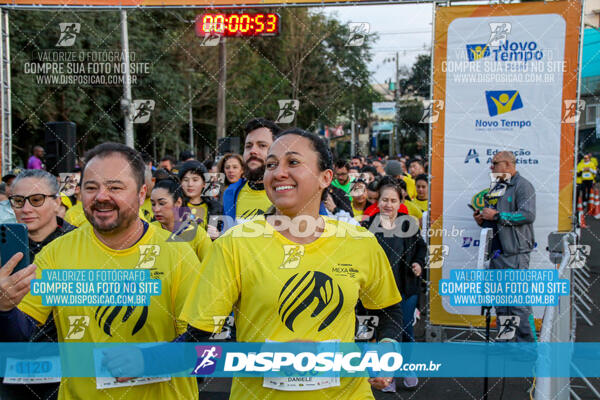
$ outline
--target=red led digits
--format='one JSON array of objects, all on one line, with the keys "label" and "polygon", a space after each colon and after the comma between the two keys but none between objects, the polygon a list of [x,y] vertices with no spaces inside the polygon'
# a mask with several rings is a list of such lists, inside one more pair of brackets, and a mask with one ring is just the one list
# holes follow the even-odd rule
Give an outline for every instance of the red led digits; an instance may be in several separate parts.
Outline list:
[{"label": "red led digits", "polygon": [[202,37],[214,35],[230,37],[234,37],[239,36],[243,37],[266,36],[275,36],[279,34],[280,20],[279,15],[275,13],[234,13],[232,14],[202,14],[197,16],[196,21],[196,35]]}]

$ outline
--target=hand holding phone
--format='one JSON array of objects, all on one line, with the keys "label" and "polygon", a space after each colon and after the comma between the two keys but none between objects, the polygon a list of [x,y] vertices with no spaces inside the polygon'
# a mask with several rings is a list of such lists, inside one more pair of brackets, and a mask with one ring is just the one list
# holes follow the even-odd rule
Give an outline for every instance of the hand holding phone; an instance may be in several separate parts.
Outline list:
[{"label": "hand holding phone", "polygon": [[30,258],[29,245],[28,230],[26,224],[12,223],[5,224],[0,224],[0,265],[4,265],[12,257],[19,252],[23,254],[23,256],[12,272],[15,273],[26,267],[30,264]]},{"label": "hand holding phone", "polygon": [[9,311],[18,305],[30,289],[30,283],[36,276],[35,271],[37,267],[33,264],[17,272],[14,272],[15,268],[23,258],[23,253],[18,252],[9,259],[0,269],[0,311]]}]

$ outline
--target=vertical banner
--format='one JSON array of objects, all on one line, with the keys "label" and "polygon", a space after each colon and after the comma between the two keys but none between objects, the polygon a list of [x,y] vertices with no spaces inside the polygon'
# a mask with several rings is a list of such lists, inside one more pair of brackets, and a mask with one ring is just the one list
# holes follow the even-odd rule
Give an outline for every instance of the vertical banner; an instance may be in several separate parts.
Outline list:
[{"label": "vertical banner", "polygon": [[[514,152],[517,162],[517,171],[534,185],[536,192],[537,217],[534,224],[536,247],[531,255],[530,269],[553,268],[546,250],[548,233],[558,230],[569,230],[571,226],[575,124],[578,113],[576,98],[581,4],[579,1],[442,7],[436,12],[435,29],[433,110],[437,113],[432,125],[431,239],[432,251],[444,259],[432,265],[430,300],[432,325],[482,326],[484,322],[478,306],[451,306],[447,298],[438,294],[438,280],[449,278],[451,270],[477,268],[480,228],[475,222],[468,204],[479,202],[483,190],[490,187],[491,158],[499,151],[506,150]],[[534,307],[535,317],[541,317],[543,307]]]}]

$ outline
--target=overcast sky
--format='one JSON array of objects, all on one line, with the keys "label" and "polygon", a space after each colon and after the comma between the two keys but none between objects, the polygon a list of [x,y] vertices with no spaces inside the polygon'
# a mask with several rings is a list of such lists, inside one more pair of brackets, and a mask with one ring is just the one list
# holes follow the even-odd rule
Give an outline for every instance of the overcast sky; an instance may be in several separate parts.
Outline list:
[{"label": "overcast sky", "polygon": [[393,78],[395,65],[393,62],[384,63],[385,58],[393,57],[399,51],[399,64],[411,67],[418,54],[428,52],[431,44],[432,16],[432,4],[427,4],[371,5],[336,7],[326,7],[320,9],[327,15],[334,15],[343,22],[368,22],[370,26],[370,33],[377,32],[379,37],[373,48],[374,59],[369,68],[373,73],[372,82],[383,83],[386,79]]}]

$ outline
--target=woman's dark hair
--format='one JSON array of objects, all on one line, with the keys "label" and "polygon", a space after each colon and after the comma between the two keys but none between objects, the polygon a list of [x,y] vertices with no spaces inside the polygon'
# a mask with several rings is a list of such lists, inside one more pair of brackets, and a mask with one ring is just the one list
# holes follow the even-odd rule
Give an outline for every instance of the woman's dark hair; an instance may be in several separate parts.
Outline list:
[{"label": "woman's dark hair", "polygon": [[420,180],[425,181],[426,183],[428,182],[428,178],[427,174],[422,174],[418,175],[415,179],[415,183]]},{"label": "woman's dark hair", "polygon": [[406,192],[406,183],[400,179],[400,181],[390,176],[384,176],[379,182],[377,189],[381,198],[383,191],[387,189],[391,189],[395,190],[398,194],[400,201],[404,199],[402,188]]},{"label": "woman's dark hair", "polygon": [[378,191],[379,181],[379,180],[375,179],[377,180],[375,180],[368,184],[367,189],[367,190],[372,191]]},{"label": "woman's dark hair", "polygon": [[184,162],[179,170],[178,174],[178,178],[182,181],[186,173],[190,172],[197,175],[201,177],[205,183],[205,176],[204,174],[208,172],[204,164],[198,161],[193,160]]},{"label": "woman's dark hair", "polygon": [[289,128],[280,133],[277,137],[277,139],[282,137],[286,135],[295,135],[303,137],[307,139],[312,143],[313,149],[317,152],[319,160],[318,161],[319,170],[324,171],[328,169],[333,169],[333,158],[328,146],[324,140],[316,134],[303,130],[299,128]]},{"label": "woman's dark hair", "polygon": [[172,176],[165,179],[158,180],[154,186],[153,190],[158,189],[164,189],[170,194],[172,198],[174,203],[179,199],[183,200],[182,201],[182,205],[187,204],[187,199],[181,187],[179,180],[175,177]]}]

